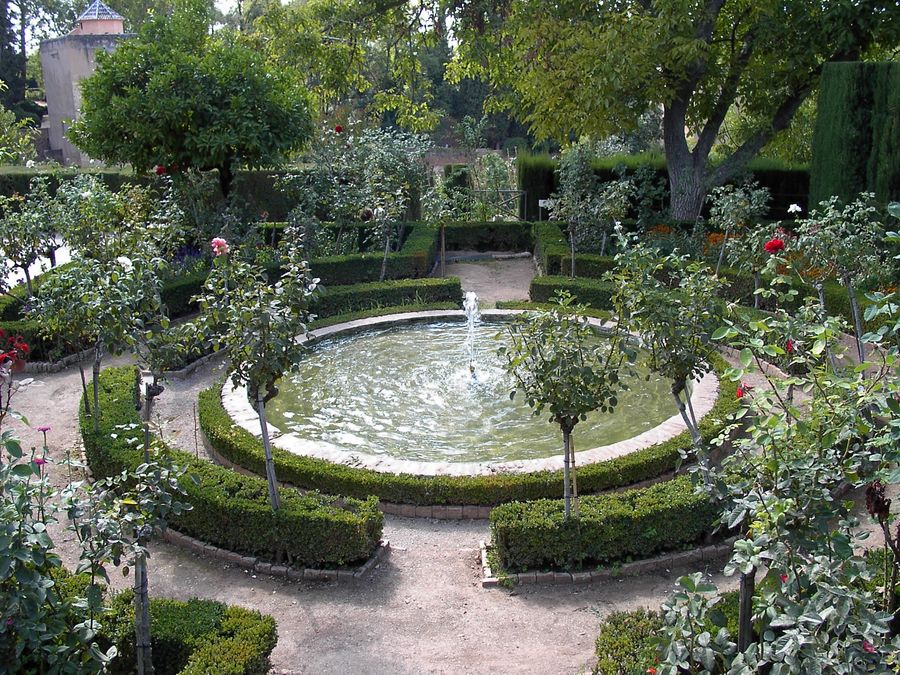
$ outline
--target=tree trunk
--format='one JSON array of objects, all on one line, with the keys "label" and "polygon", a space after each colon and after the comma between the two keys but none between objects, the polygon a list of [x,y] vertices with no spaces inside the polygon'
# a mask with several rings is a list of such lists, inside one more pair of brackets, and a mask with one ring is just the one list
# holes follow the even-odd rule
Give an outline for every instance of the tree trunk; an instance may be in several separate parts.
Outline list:
[{"label": "tree trunk", "polygon": [[79,370],[82,384],[85,408],[86,414],[91,415],[91,409],[92,407],[90,402],[84,369],[82,362],[79,359],[78,366]]},{"label": "tree trunk", "polygon": [[139,675],[151,675],[154,671],[152,660],[152,652],[150,626],[146,555],[141,553],[135,561],[134,572],[135,629],[137,670]]},{"label": "tree trunk", "polygon": [[859,364],[866,360],[865,345],[862,339],[863,329],[860,310],[855,291],[851,279],[845,275],[844,278],[844,283],[848,293],[853,318]]},{"label": "tree trunk", "polygon": [[226,159],[221,166],[218,167],[219,180],[220,190],[224,198],[227,200],[230,194],[233,178],[233,174],[230,159]]},{"label": "tree trunk", "polygon": [[445,237],[446,224],[442,221],[440,225],[440,274],[441,278],[445,277],[446,244],[446,235]]},{"label": "tree trunk", "polygon": [[25,278],[27,291],[29,298],[33,296],[33,288],[31,276],[27,265],[22,267]]},{"label": "tree trunk", "polygon": [[600,254],[600,256],[605,256],[605,252],[607,240],[607,234],[605,230],[602,234]]},{"label": "tree trunk", "polygon": [[144,387],[144,396],[145,400],[144,407],[144,462],[147,463],[150,459],[150,442],[151,438],[150,431],[150,426],[152,403],[151,387],[149,382],[145,382]]},{"label": "tree trunk", "polygon": [[570,251],[570,278],[574,279],[576,275],[576,256],[575,233],[574,225],[570,225],[568,232],[569,233]]},{"label": "tree trunk", "polygon": [[262,395],[260,392],[257,396],[257,408],[260,424],[265,456],[266,476],[267,476],[269,500],[273,511],[280,510],[280,497],[277,487],[277,483],[266,419],[265,406]]},{"label": "tree trunk", "polygon": [[738,631],[738,651],[742,652],[746,650],[754,640],[752,618],[752,600],[755,589],[755,578],[756,570],[754,567],[749,573],[745,574],[742,573],[740,579],[739,602]]},{"label": "tree trunk", "polygon": [[577,476],[575,456],[574,440],[570,434],[569,442],[569,446],[571,462],[570,474],[572,489],[572,513],[575,518],[579,518],[579,506],[577,482]]},{"label": "tree trunk", "polygon": [[379,281],[384,281],[386,274],[387,262],[390,251],[391,233],[390,228],[385,222],[384,226],[385,233],[385,244],[380,274]]},{"label": "tree trunk", "polygon": [[756,271],[753,278],[754,284],[754,300],[753,304],[754,308],[758,310],[760,307],[760,297],[757,291],[759,291],[761,286],[761,276],[760,272]]},{"label": "tree trunk", "polygon": [[92,369],[93,399],[93,412],[92,416],[93,422],[93,429],[95,433],[99,433],[99,424],[101,411],[99,400],[99,377],[104,346],[102,340],[98,340],[95,344],[95,348],[94,361]]},{"label": "tree trunk", "polygon": [[564,456],[564,489],[563,493],[564,497],[564,514],[566,519],[570,518],[571,508],[570,477],[570,443],[571,433],[563,428]]}]

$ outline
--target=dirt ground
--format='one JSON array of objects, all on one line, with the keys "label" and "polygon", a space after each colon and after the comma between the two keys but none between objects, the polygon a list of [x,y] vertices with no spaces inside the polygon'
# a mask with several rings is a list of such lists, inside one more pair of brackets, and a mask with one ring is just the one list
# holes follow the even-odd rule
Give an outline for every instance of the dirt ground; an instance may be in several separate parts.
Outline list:
[{"label": "dirt ground", "polygon": [[[681,569],[586,586],[535,585],[508,589],[481,589],[478,542],[489,538],[487,521],[443,521],[386,516],[384,536],[391,542],[392,554],[363,582],[353,585],[324,582],[295,582],[252,574],[163,543],[153,543],[150,571],[151,596],[180,598],[203,597],[254,608],[276,617],[280,639],[272,655],[273,673],[372,673],[383,674],[454,673],[500,673],[569,674],[590,671],[599,621],[611,611],[660,606],[679,575],[695,570]],[[18,426],[26,445],[39,445],[41,436],[33,428],[48,424],[51,453],[55,458],[79,445],[75,415],[80,394],[79,371],[74,367],[60,373],[34,376],[33,382],[17,394],[13,405],[29,418],[32,428]],[[187,380],[170,382],[159,401],[157,420],[166,439],[187,451],[203,453],[195,440],[194,406],[198,392],[221,377],[223,364],[216,360],[202,366]],[[449,265],[446,273],[461,276],[464,289],[477,291],[484,306],[500,299],[525,298],[534,267],[530,259]],[[55,526],[51,531],[68,566],[75,564],[76,548],[68,532]],[[60,468],[50,464],[53,483],[64,485],[69,479]],[[733,579],[715,578],[724,587],[733,586]],[[116,575],[113,585],[124,587],[128,581]],[[755,385],[763,386],[762,378],[752,378]],[[110,363],[128,363],[124,356]]]}]

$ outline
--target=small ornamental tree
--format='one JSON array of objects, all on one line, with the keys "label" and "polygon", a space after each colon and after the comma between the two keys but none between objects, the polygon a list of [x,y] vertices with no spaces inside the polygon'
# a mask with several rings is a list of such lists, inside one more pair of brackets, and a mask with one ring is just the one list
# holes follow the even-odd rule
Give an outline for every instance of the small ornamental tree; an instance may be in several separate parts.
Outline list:
[{"label": "small ornamental tree", "polygon": [[229,196],[235,167],[246,166],[253,168],[278,164],[302,146],[312,135],[311,101],[290,68],[273,69],[262,54],[245,47],[232,32],[210,33],[209,5],[199,0],[179,1],[172,17],[162,14],[146,23],[136,38],[122,42],[113,53],[99,52],[96,72],[81,83],[81,113],[71,132],[74,142],[91,156],[109,163],[130,163],[137,171],[148,171],[159,165],[173,171],[191,168],[201,170],[217,169],[222,196]]},{"label": "small ornamental tree", "polygon": [[0,254],[4,255],[12,264],[23,272],[29,297],[33,294],[32,280],[29,268],[43,255],[47,254],[54,245],[52,223],[48,222],[48,215],[46,207],[49,197],[47,178],[38,177],[32,180],[29,195],[0,196],[0,210],[2,214],[0,221]]},{"label": "small ornamental tree", "polygon": [[699,422],[694,413],[688,388],[689,382],[704,375],[711,369],[710,358],[715,350],[708,338],[720,323],[725,304],[717,297],[723,283],[709,268],[675,252],[661,258],[656,251],[636,241],[629,242],[626,236],[618,230],[620,252],[616,255],[616,268],[606,276],[616,287],[613,302],[618,322],[640,338],[642,346],[648,350],[650,369],[671,381],[671,392],[677,408],[692,437],[694,449],[701,463],[705,465]]},{"label": "small ornamental tree", "polygon": [[[900,450],[899,354],[893,337],[873,334],[866,337],[877,343],[873,367],[865,379],[860,369],[834,372],[825,353],[840,350],[840,322],[822,317],[813,298],[792,315],[780,310],[769,316],[744,316],[745,310],[727,319],[713,337],[741,352],[741,365],[725,375],[738,382],[752,366],[767,379],[767,385],[744,394],[738,416],[748,428],[704,488],[722,506],[721,526],[740,532],[725,574],[742,573],[742,586],[750,589],[741,605],[738,642],[720,628],[714,636],[702,620],[717,589],[705,585],[701,598],[686,585],[666,607],[666,627],[661,635],[661,660],[656,672],[667,675],[685,672],[737,673],[770,672],[809,672],[886,673],[900,643],[890,625],[896,614],[897,542],[896,519],[882,487],[898,480],[897,463]],[[835,498],[847,486],[860,489],[867,486],[865,507],[885,534],[888,567],[878,588],[876,572],[860,552],[866,540],[852,501]],[[788,360],[791,376],[779,379],[763,362],[774,358]],[[893,303],[881,301],[890,334],[900,314]],[[809,399],[796,405],[787,393],[791,387],[802,389]],[[783,304],[793,298],[776,287]],[[725,626],[720,615],[712,625]]]},{"label": "small ornamental tree", "polygon": [[731,235],[736,234],[738,238],[747,236],[756,230],[756,221],[767,213],[770,196],[768,188],[759,188],[755,181],[740,186],[728,185],[714,188],[707,199],[710,204],[710,222],[719,227],[724,234],[714,273],[718,276]]},{"label": "small ornamental tree", "polygon": [[835,196],[811,211],[808,219],[798,220],[799,247],[809,265],[822,270],[833,270],[848,294],[854,325],[858,359],[860,363],[865,362],[865,343],[863,339],[863,327],[857,292],[859,282],[867,277],[878,276],[883,260],[882,251],[885,232],[880,213],[874,202],[874,195],[865,192],[859,198],[843,207]]},{"label": "small ornamental tree", "polygon": [[[549,421],[559,425],[563,438],[564,462],[564,506],[566,518],[571,515],[573,494],[577,499],[577,484],[575,479],[572,434],[575,426],[591,412],[614,413],[619,395],[626,387],[619,374],[624,370],[629,371],[636,354],[629,337],[616,325],[611,334],[600,340],[583,314],[585,307],[574,304],[574,297],[562,291],[554,300],[557,306],[547,311],[521,313],[509,324],[510,346],[498,349],[507,358],[507,370],[513,377],[517,388],[509,394],[512,399],[519,390],[536,415],[549,412]],[[577,517],[577,500],[574,510]]]},{"label": "small ornamental tree", "polygon": [[[284,272],[281,278],[271,284],[260,267],[240,261],[231,253],[225,240],[213,239],[214,265],[201,294],[195,298],[201,307],[202,317],[198,325],[217,349],[223,349],[228,357],[228,374],[235,386],[247,386],[248,396],[258,413],[265,453],[270,505],[278,511],[280,504],[264,405],[278,393],[276,383],[286,373],[293,369],[307,350],[299,340],[307,331],[307,325],[311,317],[309,306],[318,281],[310,276],[308,264],[301,259],[299,246],[289,247],[282,262]],[[289,241],[296,240],[295,233],[289,231],[284,237]]]}]

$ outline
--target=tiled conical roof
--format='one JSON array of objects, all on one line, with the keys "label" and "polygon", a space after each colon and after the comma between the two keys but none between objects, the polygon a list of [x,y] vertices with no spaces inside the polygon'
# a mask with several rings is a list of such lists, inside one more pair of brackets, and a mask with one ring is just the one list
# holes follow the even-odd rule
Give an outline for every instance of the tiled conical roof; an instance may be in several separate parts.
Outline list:
[{"label": "tiled conical roof", "polygon": [[77,22],[88,20],[125,20],[122,16],[113,10],[101,0],[94,0],[82,14],[77,18]]}]

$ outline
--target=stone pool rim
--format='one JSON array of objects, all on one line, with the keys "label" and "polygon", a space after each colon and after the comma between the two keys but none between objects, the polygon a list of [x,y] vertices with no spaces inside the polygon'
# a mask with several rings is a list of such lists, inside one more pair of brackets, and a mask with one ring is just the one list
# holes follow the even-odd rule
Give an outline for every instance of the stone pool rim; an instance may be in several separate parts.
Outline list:
[{"label": "stone pool rim", "polygon": [[[285,433],[269,423],[270,438],[275,446],[293,454],[323,459],[333,463],[391,474],[407,474],[421,476],[472,476],[505,473],[519,474],[563,470],[562,451],[544,458],[495,462],[433,462],[401,459],[338,449],[327,443],[302,438],[294,432]],[[464,310],[432,310],[379,316],[345,322],[315,330],[298,339],[311,345],[323,340],[373,329],[401,325],[442,321],[466,322]],[[656,426],[629,439],[576,452],[575,457],[576,466],[606,461],[627,455],[671,439],[687,430],[679,415],[675,414]],[[261,439],[261,433],[257,413],[247,397],[246,387],[236,387],[227,380],[220,395],[223,406],[235,424]],[[691,400],[698,421],[715,406],[719,392],[718,378],[712,370],[693,382]],[[484,309],[480,311],[482,322],[502,322],[529,310]],[[602,331],[608,330],[612,322],[589,317],[589,324]]]}]

